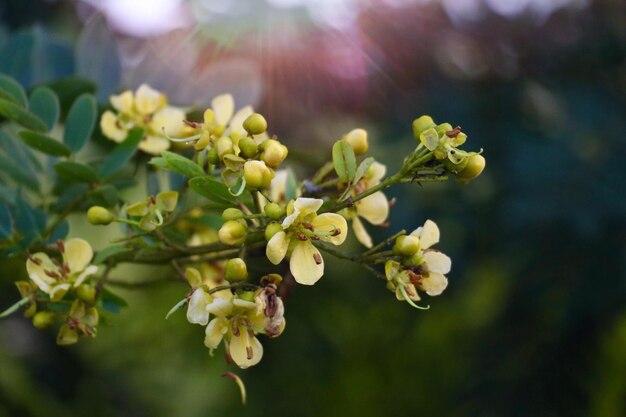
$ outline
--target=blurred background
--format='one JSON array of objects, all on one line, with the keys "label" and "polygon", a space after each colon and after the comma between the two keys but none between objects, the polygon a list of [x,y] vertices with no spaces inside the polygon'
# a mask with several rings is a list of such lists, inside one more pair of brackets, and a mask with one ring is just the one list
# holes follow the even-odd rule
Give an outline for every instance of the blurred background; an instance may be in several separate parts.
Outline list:
[{"label": "blurred background", "polygon": [[[219,376],[227,369],[220,352],[212,359],[203,345],[203,329],[186,323],[183,313],[163,321],[164,314],[187,290],[179,284],[156,286],[147,291],[118,290],[131,304],[100,331],[98,338],[66,349],[55,346],[53,333],[40,332],[19,315],[0,321],[0,416],[290,416],[566,416],[621,417],[626,415],[626,65],[626,3],[617,0],[115,0],[1,0],[0,5],[0,69],[29,87],[75,73],[98,82],[98,98],[104,103],[110,94],[146,82],[166,92],[173,104],[206,106],[215,95],[232,91],[239,107],[250,103],[268,118],[271,131],[290,146],[292,164],[313,164],[328,158],[330,144],[354,126],[369,129],[371,152],[392,169],[413,146],[410,121],[424,113],[462,127],[469,136],[467,150],[485,149],[486,173],[466,187],[453,183],[398,186],[388,194],[398,197],[389,229],[374,232],[378,239],[402,228],[412,229],[431,217],[442,229],[441,249],[454,259],[448,290],[440,297],[427,300],[432,309],[421,313],[394,299],[381,282],[350,263],[327,262],[328,275],[312,288],[295,288],[287,301],[288,328],[278,340],[263,340],[265,355],[259,366],[238,373],[248,385],[249,404],[242,408],[235,384]],[[5,268],[0,277],[0,306],[16,302],[15,273]],[[146,275],[143,269],[125,273]]]}]

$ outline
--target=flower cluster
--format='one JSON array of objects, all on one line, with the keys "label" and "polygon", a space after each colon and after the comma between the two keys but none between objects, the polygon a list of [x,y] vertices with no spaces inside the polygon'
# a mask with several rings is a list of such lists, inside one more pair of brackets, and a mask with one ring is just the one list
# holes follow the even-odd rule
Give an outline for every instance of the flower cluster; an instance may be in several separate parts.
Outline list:
[{"label": "flower cluster", "polygon": [[171,147],[167,136],[183,136],[188,130],[184,123],[185,113],[182,109],[167,105],[167,97],[162,93],[153,89],[146,84],[142,84],[134,93],[128,90],[119,95],[111,96],[110,102],[115,112],[108,110],[103,113],[100,122],[101,131],[110,140],[119,143],[125,140],[130,130],[137,128],[143,129],[144,136],[139,144],[139,149],[149,154],[157,155]]}]

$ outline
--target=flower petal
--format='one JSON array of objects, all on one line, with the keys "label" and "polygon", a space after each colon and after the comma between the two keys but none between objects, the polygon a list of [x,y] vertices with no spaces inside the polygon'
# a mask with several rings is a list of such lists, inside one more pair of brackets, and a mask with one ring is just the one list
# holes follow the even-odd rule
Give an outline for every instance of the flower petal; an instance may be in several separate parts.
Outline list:
[{"label": "flower petal", "polygon": [[68,263],[71,273],[80,273],[88,266],[93,257],[93,250],[88,242],[79,238],[73,238],[64,242],[65,250],[63,254],[64,261]]},{"label": "flower petal", "polygon": [[53,302],[61,300],[70,288],[71,285],[68,283],[62,283],[64,284],[59,284],[51,287],[49,293],[50,298]]},{"label": "flower petal", "polygon": [[33,273],[29,275],[30,279],[36,284],[39,289],[48,294],[51,290],[51,286],[56,282],[53,279],[48,277],[44,275],[40,275],[36,273]]},{"label": "flower petal", "polygon": [[215,116],[215,122],[219,125],[226,126],[233,115],[234,111],[234,99],[232,95],[228,94],[224,94],[214,98],[211,103],[211,106],[214,112]]},{"label": "flower petal", "polygon": [[451,268],[451,259],[446,255],[440,252],[432,250],[424,251],[423,258],[429,271],[433,272],[437,272],[442,274],[446,274],[450,272]]},{"label": "flower petal", "polygon": [[429,219],[425,222],[423,227],[420,227],[410,234],[417,236],[420,240],[420,246],[422,249],[426,249],[430,247],[439,242],[440,236],[440,232],[438,226],[431,220]]},{"label": "flower petal", "polygon": [[142,84],[135,92],[135,109],[140,113],[144,115],[148,115],[152,114],[161,108],[166,104],[166,98],[164,94],[152,88],[146,84]]},{"label": "flower petal", "polygon": [[324,270],[324,264],[323,259],[319,251],[313,245],[310,241],[301,241],[295,245],[290,261],[290,270],[297,282],[306,285],[313,285],[322,277]]},{"label": "flower petal", "polygon": [[386,172],[386,166],[376,161],[368,168],[365,177],[368,187],[369,188],[379,183],[381,179],[385,176]]},{"label": "flower petal", "polygon": [[122,93],[118,95],[112,95],[110,98],[110,102],[113,107],[120,112],[127,114],[132,113],[133,107],[133,94],[131,90],[127,90]]},{"label": "flower petal", "polygon": [[266,248],[266,255],[272,264],[276,265],[278,264],[285,258],[289,245],[290,239],[284,231],[280,231],[273,236],[268,242]]},{"label": "flower petal", "polygon": [[263,353],[263,347],[255,336],[249,334],[247,328],[239,326],[238,336],[233,335],[229,344],[229,353],[234,362],[241,368],[244,369],[256,364],[261,360]]},{"label": "flower petal", "polygon": [[77,277],[73,285],[74,287],[78,287],[80,285],[84,282],[86,278],[96,273],[98,269],[98,267],[94,265],[90,265]]},{"label": "flower petal", "polygon": [[344,217],[335,213],[325,213],[315,217],[311,222],[314,229],[314,231],[329,232],[337,231],[340,233],[335,236],[327,236],[321,237],[321,240],[331,243],[334,245],[342,245],[347,236],[347,232],[348,228],[347,223]]},{"label": "flower petal", "polygon": [[123,128],[118,125],[118,119],[116,115],[112,112],[108,110],[102,114],[100,121],[100,128],[104,136],[118,143],[122,142],[126,139],[127,135],[127,131]]},{"label": "flower petal", "polygon": [[229,126],[229,131],[226,133],[231,136],[235,136],[242,137],[247,135],[247,133],[243,127],[243,122],[254,112],[252,106],[246,106],[236,112],[230,121]]},{"label": "flower petal", "polygon": [[167,136],[181,136],[185,126],[183,122],[186,116],[185,112],[181,109],[171,106],[167,106],[155,113],[149,126],[156,132],[160,133],[164,132]]},{"label": "flower petal", "polygon": [[221,342],[224,336],[228,331],[228,322],[226,319],[219,317],[212,319],[206,328],[205,334],[205,338],[204,342],[205,346],[211,349],[216,349]]},{"label": "flower petal", "polygon": [[355,235],[358,241],[366,247],[371,248],[373,244],[371,237],[367,231],[363,224],[357,216],[355,216],[352,222],[352,227]]},{"label": "flower petal", "polygon": [[276,171],[275,177],[272,180],[268,191],[269,195],[273,202],[282,202],[285,200],[286,186],[288,175],[288,171],[285,169]]},{"label": "flower petal", "polygon": [[[29,276],[34,274],[38,275],[41,280],[48,284],[52,284],[56,281],[45,273],[46,270],[53,271],[57,271],[58,268],[52,264],[51,260],[47,254],[42,252],[38,252],[33,255],[27,260],[26,264],[26,268]],[[37,261],[35,262],[32,261],[31,258]]]},{"label": "flower petal", "polygon": [[146,136],[139,144],[139,149],[146,153],[153,155],[158,155],[170,148],[170,142],[166,138],[155,136]]},{"label": "flower petal", "polygon": [[323,205],[323,200],[321,199],[300,197],[295,200],[294,205],[294,209],[300,211],[302,216],[315,212]]},{"label": "flower petal", "polygon": [[209,318],[209,313],[207,310],[208,301],[209,297],[203,289],[197,288],[192,294],[189,300],[187,311],[187,318],[190,323],[194,324],[207,325]]},{"label": "flower petal", "polygon": [[389,213],[389,204],[387,199],[383,192],[379,191],[355,203],[356,210],[358,215],[364,218],[373,225],[378,225],[382,224],[387,220]]},{"label": "flower petal", "polygon": [[430,272],[427,277],[423,277],[421,282],[421,286],[426,293],[431,296],[436,296],[441,294],[446,288],[448,284],[448,280],[443,274],[436,272]]},{"label": "flower petal", "polygon": [[212,314],[219,317],[224,317],[232,313],[233,305],[229,299],[219,297],[215,297],[210,303],[206,305],[206,309],[208,313]]}]

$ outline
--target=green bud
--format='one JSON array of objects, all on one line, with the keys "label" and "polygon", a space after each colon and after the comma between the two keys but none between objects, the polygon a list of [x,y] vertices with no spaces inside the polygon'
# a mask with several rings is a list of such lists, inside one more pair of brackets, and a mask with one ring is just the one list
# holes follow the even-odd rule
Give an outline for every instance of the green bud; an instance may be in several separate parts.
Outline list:
[{"label": "green bud", "polygon": [[439,136],[443,136],[447,132],[454,130],[453,126],[449,123],[441,123],[443,124],[439,124],[436,128],[436,130]]},{"label": "green bud", "polygon": [[276,233],[283,231],[283,227],[280,223],[272,222],[267,225],[265,231],[265,238],[268,242]]},{"label": "green bud", "polygon": [[420,246],[419,238],[415,236],[409,235],[402,235],[397,238],[394,245],[393,250],[392,248],[394,254],[407,257],[415,254],[419,250]]},{"label": "green bud", "polygon": [[354,129],[347,134],[342,137],[342,139],[349,143],[354,151],[355,155],[361,155],[367,152],[369,147],[368,142],[368,138],[367,131],[363,129]]},{"label": "green bud", "polygon": [[57,335],[56,343],[59,345],[68,345],[75,344],[78,340],[78,334],[75,329],[70,329],[67,325],[63,325],[60,329]]},{"label": "green bud", "polygon": [[111,223],[114,219],[114,217],[109,210],[103,207],[99,206],[93,206],[88,209],[87,215],[88,221],[93,225],[107,225]]},{"label": "green bud", "polygon": [[419,252],[412,255],[413,256],[403,258],[402,263],[405,267],[415,267],[420,265],[424,262]]},{"label": "green bud", "polygon": [[219,156],[216,149],[214,148],[213,148],[207,151],[207,159],[210,164],[214,165],[218,165],[220,161]]},{"label": "green bud", "polygon": [[265,205],[264,210],[265,214],[270,218],[274,220],[278,220],[279,219],[283,216],[285,215],[285,210],[278,204],[273,202]]},{"label": "green bud", "polygon": [[469,157],[465,168],[457,174],[457,178],[465,181],[469,181],[474,179],[480,175],[483,171],[487,162],[483,156],[478,154],[474,154]]},{"label": "green bud", "polygon": [[430,116],[424,115],[413,121],[412,126],[413,130],[413,134],[416,140],[420,140],[421,133],[427,130],[436,126],[435,122],[433,120]]},{"label": "green bud", "polygon": [[234,246],[238,246],[244,243],[246,239],[247,231],[247,226],[244,220],[229,220],[222,225],[218,232],[218,237],[221,242],[228,245]]},{"label": "green bud", "polygon": [[53,324],[55,316],[53,312],[49,311],[40,311],[34,315],[32,321],[35,328],[41,329],[45,329],[49,327]]},{"label": "green bud", "polygon": [[251,189],[269,188],[271,181],[275,175],[274,171],[269,168],[263,161],[249,160],[244,165],[244,175],[247,186]]},{"label": "green bud", "polygon": [[278,168],[287,156],[288,154],[288,150],[286,146],[282,145],[279,141],[272,139],[266,139],[262,144],[262,149],[261,160],[269,167],[274,168]]},{"label": "green bud", "polygon": [[246,264],[243,259],[239,258],[232,258],[227,261],[225,269],[225,276],[226,280],[233,282],[240,281],[244,281],[248,276],[247,268]]},{"label": "green bud", "polygon": [[247,137],[243,137],[245,138],[240,139],[238,145],[241,151],[241,154],[246,158],[253,158],[257,154],[258,150],[258,146],[253,138]]},{"label": "green bud", "polygon": [[234,154],[233,143],[231,137],[223,136],[218,139],[215,147],[217,151],[218,156],[220,159],[229,154]]},{"label": "green bud", "polygon": [[255,293],[252,291],[245,291],[247,292],[243,292],[238,295],[238,298],[244,301],[246,301],[253,302],[254,300]]},{"label": "green bud", "polygon": [[243,127],[249,134],[254,135],[264,133],[267,129],[267,122],[262,115],[257,113],[252,113],[243,123]]},{"label": "green bud", "polygon": [[225,221],[242,219],[244,217],[244,213],[239,209],[235,208],[228,208],[223,211],[222,216],[223,220]]},{"label": "green bud", "polygon": [[95,301],[96,295],[96,289],[92,285],[86,284],[81,284],[76,291],[78,298],[85,302],[92,305]]}]

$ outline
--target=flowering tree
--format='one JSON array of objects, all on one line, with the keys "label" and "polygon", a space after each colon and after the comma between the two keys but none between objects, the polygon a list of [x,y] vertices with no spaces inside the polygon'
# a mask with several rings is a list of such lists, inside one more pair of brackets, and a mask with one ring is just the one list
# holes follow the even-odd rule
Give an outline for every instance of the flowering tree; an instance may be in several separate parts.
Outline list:
[{"label": "flowering tree", "polygon": [[[88,93],[77,96],[60,125],[59,94],[49,87],[38,87],[29,96],[13,78],[0,76],[0,115],[4,116],[3,143],[17,148],[36,173],[30,178],[15,166],[20,159],[3,161],[13,175],[2,177],[7,204],[0,204],[0,248],[4,257],[23,257],[29,280],[16,282],[21,299],[3,313],[3,317],[22,309],[37,328],[55,328],[59,345],[67,345],[96,336],[101,316],[126,304],[110,290],[112,272],[122,263],[163,265],[171,268],[171,279],[188,282],[189,290],[166,316],[185,308],[188,321],[205,327],[204,345],[212,351],[223,347],[227,360],[244,369],[260,362],[264,349],[257,336],[278,337],[286,328],[285,307],[279,291],[285,278],[303,285],[314,285],[324,274],[326,260],[335,257],[354,262],[384,282],[397,299],[419,309],[427,309],[420,297],[440,295],[447,286],[452,260],[434,247],[441,238],[436,222],[428,220],[410,234],[402,230],[375,244],[367,227],[388,225],[392,205],[383,192],[395,184],[445,181],[452,177],[463,184],[481,175],[486,161],[479,153],[460,150],[467,138],[460,128],[422,115],[411,124],[416,143],[393,174],[368,154],[368,135],[364,129],[353,129],[332,145],[327,161],[308,179],[298,179],[286,165],[288,150],[268,128],[265,118],[248,106],[236,110],[232,95],[219,95],[203,113],[169,106],[165,95],[146,85],[110,98],[110,107],[99,114],[95,98]],[[124,201],[118,193],[133,179],[132,161],[147,161],[151,170],[173,172],[180,185],[136,201]],[[94,254],[88,236],[69,238],[68,214],[84,213],[91,224],[122,228],[124,236]],[[115,144],[107,154],[88,159],[80,151],[100,133]],[[341,249],[351,230],[365,250],[352,254]],[[250,275],[247,266],[255,264],[264,272]],[[99,117],[100,132],[94,131]],[[242,387],[239,377],[229,373]]]}]

